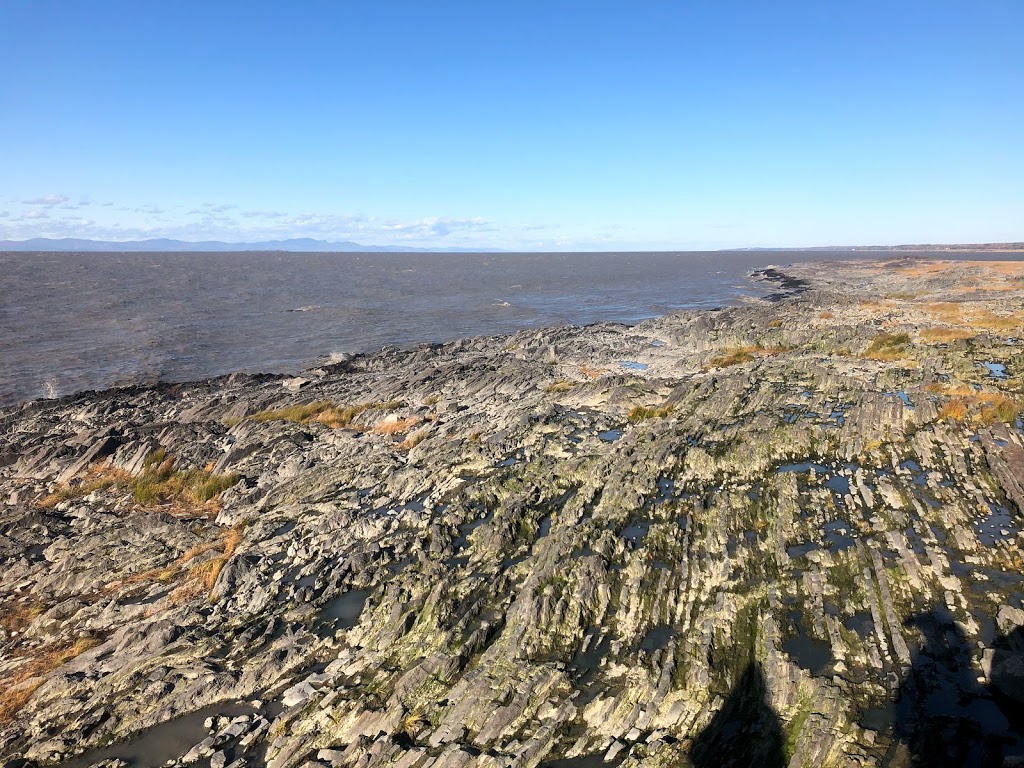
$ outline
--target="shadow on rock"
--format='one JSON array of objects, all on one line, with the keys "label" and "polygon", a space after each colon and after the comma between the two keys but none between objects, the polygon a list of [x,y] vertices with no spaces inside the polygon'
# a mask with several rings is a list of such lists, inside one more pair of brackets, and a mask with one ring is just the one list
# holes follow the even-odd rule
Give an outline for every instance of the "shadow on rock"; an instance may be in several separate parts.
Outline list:
[{"label": "shadow on rock", "polygon": [[695,768],[781,768],[785,765],[781,722],[768,701],[765,677],[760,664],[751,661],[731,691],[727,701],[695,741],[691,753],[691,759]]},{"label": "shadow on rock", "polygon": [[[889,765],[932,766],[961,766],[965,768],[985,768],[1003,766],[1005,757],[1020,754],[1020,742],[1007,716],[1005,697],[979,682],[979,671],[972,661],[971,647],[953,616],[944,608],[940,607],[911,616],[904,624],[918,631],[921,640],[913,641],[911,666],[901,684],[895,701],[893,729],[896,741],[890,755]],[[1011,758],[1007,765],[1017,765]]]}]

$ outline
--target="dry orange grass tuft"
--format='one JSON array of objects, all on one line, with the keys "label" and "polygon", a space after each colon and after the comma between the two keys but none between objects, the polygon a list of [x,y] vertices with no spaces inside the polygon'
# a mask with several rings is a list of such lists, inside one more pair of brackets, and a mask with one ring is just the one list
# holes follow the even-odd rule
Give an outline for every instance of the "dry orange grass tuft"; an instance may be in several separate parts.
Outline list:
[{"label": "dry orange grass tuft", "polygon": [[182,565],[194,559],[199,556],[217,548],[217,542],[207,542],[207,543],[195,546],[189,549],[178,558],[176,564]]},{"label": "dry orange grass tuft", "polygon": [[208,593],[213,588],[219,575],[228,559],[225,555],[205,561],[189,570],[189,578],[200,583]]},{"label": "dry orange grass tuft", "polygon": [[236,474],[214,474],[209,466],[202,470],[175,470],[175,458],[160,449],[147,458],[140,474],[133,476],[122,470],[101,463],[91,468],[85,477],[77,481],[73,480],[36,502],[41,508],[51,508],[64,501],[85,497],[94,492],[112,490],[130,491],[134,502],[144,508],[161,505],[172,506],[172,512],[187,514],[203,511],[210,516],[219,510],[216,499],[239,480]]},{"label": "dry orange grass tuft", "polygon": [[954,398],[944,404],[939,411],[939,418],[944,419],[948,418],[957,421],[965,421],[969,412],[968,402],[962,398]]},{"label": "dry orange grass tuft", "polygon": [[788,351],[788,347],[767,347],[758,344],[726,348],[722,353],[711,358],[706,369],[727,367],[751,361],[757,357],[764,357],[776,355]]},{"label": "dry orange grass tuft", "polygon": [[39,687],[43,684],[43,680],[27,680],[13,681],[0,692],[0,725],[7,725],[14,717],[28,702]]},{"label": "dry orange grass tuft", "polygon": [[963,322],[963,305],[959,303],[949,302],[931,302],[921,305],[923,310],[937,320],[947,323],[954,324],[959,324]]},{"label": "dry orange grass tuft", "polygon": [[175,469],[175,458],[161,449],[148,458],[141,474],[132,478],[127,482],[136,503],[142,506],[169,505],[186,514],[204,508],[209,516],[219,511],[215,500],[226,490],[237,483],[239,477],[234,474],[217,475],[207,470]]},{"label": "dry orange grass tuft", "polygon": [[1019,331],[1024,325],[1024,316],[1018,313],[1000,314],[984,307],[979,307],[975,303],[934,302],[922,305],[924,310],[936,320],[952,325],[963,326],[973,331],[972,336],[981,331],[999,332],[1006,331]]},{"label": "dry orange grass tuft", "polygon": [[35,604],[13,603],[4,606],[0,612],[0,626],[8,633],[20,632],[24,629],[37,617],[43,612],[43,607]]},{"label": "dry orange grass tuft", "polygon": [[920,335],[923,341],[931,343],[946,343],[969,338],[973,338],[975,334],[967,330],[956,328],[945,328],[935,327],[920,330]]},{"label": "dry orange grass tuft", "polygon": [[398,419],[381,423],[371,430],[375,433],[383,435],[391,435],[404,434],[412,427],[422,422],[418,417],[408,417],[406,418]]},{"label": "dry orange grass tuft", "polygon": [[597,368],[584,364],[578,365],[580,373],[588,378],[593,379],[599,378],[603,374],[607,373],[608,369],[604,368]]},{"label": "dry orange grass tuft", "polygon": [[243,538],[244,525],[238,525],[230,529],[224,534],[222,544],[223,552],[226,557],[230,557],[235,553]]},{"label": "dry orange grass tuft", "polygon": [[992,424],[996,422],[1013,423],[1024,413],[1024,402],[1017,398],[999,392],[976,390],[966,386],[954,386],[933,384],[926,387],[930,391],[950,396],[952,399],[943,405],[939,412],[940,418],[951,418],[958,421],[970,420],[975,423]]},{"label": "dry orange grass tuft", "polygon": [[[179,605],[211,591],[224,565],[237,550],[243,539],[244,523],[224,531],[219,542],[208,542],[191,548],[166,567],[156,568],[134,574],[120,581],[108,585],[106,592],[113,591],[124,585],[157,581],[168,582],[181,578],[182,574],[186,573],[184,581],[169,594],[172,605]],[[192,566],[185,573],[185,566],[200,556],[219,549],[221,554]]]},{"label": "dry orange grass tuft", "polygon": [[5,687],[0,690],[0,726],[8,724],[14,717],[28,702],[37,689],[43,684],[44,680],[38,679],[99,644],[101,639],[91,636],[86,636],[78,639],[70,645],[54,645],[34,650],[23,665],[15,668],[6,681]]},{"label": "dry orange grass tuft", "polygon": [[424,428],[410,435],[397,446],[401,450],[410,450],[418,445],[429,436],[429,428]]},{"label": "dry orange grass tuft", "polygon": [[337,429],[351,426],[360,415],[369,410],[394,410],[404,405],[400,400],[358,403],[341,409],[328,401],[316,401],[306,404],[287,406],[280,408],[263,410],[249,417],[252,421],[263,422],[279,420],[290,421],[303,424],[318,423]]},{"label": "dry orange grass tuft", "polygon": [[1021,328],[1024,323],[1024,317],[1015,314],[1005,315],[998,314],[986,309],[978,309],[971,313],[970,323],[971,327],[992,331],[1000,331],[1017,330]]},{"label": "dry orange grass tuft", "polygon": [[91,466],[85,477],[77,481],[70,481],[64,484],[38,502],[38,506],[42,508],[52,508],[64,501],[83,498],[97,491],[107,490],[116,485],[130,479],[130,475],[126,472],[114,468],[102,463]]}]

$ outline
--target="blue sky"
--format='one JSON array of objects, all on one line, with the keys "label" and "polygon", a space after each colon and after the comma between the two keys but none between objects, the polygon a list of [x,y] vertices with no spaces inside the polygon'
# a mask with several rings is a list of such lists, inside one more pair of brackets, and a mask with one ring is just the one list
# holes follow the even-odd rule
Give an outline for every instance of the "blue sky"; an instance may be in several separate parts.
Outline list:
[{"label": "blue sky", "polygon": [[288,3],[4,0],[0,4],[0,240],[45,236],[250,240],[303,236],[377,244],[554,250],[999,241],[1024,239],[1024,3],[1019,0],[867,0],[860,2],[725,0],[541,2],[337,0]]}]

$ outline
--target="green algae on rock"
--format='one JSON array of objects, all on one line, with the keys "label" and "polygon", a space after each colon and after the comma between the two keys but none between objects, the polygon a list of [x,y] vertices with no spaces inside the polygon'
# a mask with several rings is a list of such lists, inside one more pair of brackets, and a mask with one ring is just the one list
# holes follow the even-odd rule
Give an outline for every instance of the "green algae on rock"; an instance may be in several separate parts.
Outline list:
[{"label": "green algae on rock", "polygon": [[[777,299],[726,310],[677,313],[630,327],[602,324],[383,351],[293,377],[236,375],[211,381],[99,392],[30,403],[0,411],[0,614],[0,670],[5,678],[0,755],[20,765],[51,765],[122,752],[103,750],[199,712],[210,718],[175,764],[325,766],[711,765],[908,765],[943,754],[992,766],[1024,750],[1009,701],[1022,690],[1024,443],[1020,420],[1024,271],[1014,264],[907,261],[796,265],[766,276],[786,283]],[[138,502],[130,480],[149,472],[162,449],[188,477],[223,477],[202,503]],[[85,636],[91,639],[74,656],[61,652]],[[117,482],[95,483],[99,472],[119,473]]]}]

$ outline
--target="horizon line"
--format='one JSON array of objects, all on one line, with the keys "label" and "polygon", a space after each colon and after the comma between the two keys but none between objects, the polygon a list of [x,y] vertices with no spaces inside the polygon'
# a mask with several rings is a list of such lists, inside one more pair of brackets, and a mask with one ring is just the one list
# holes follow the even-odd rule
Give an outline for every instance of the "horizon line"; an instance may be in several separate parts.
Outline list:
[{"label": "horizon line", "polygon": [[[239,248],[238,252],[318,252],[309,250],[258,246],[285,245],[291,243],[306,242],[326,245],[348,245],[348,252],[359,252],[357,248],[366,248],[370,252],[469,252],[537,253],[554,252],[601,253],[618,251],[629,252],[716,252],[761,251],[843,251],[860,250],[873,251],[902,250],[910,252],[986,250],[996,252],[1024,252],[1024,241],[979,242],[967,243],[919,243],[797,246],[735,246],[726,248],[696,249],[681,247],[658,247],[646,248],[628,247],[572,250],[526,249],[465,246],[445,247],[441,246],[381,245],[364,244],[348,240],[329,240],[307,237],[294,237],[277,240],[237,241],[209,240],[185,240],[163,237],[140,239],[114,240],[68,237],[56,238],[36,237],[20,240],[0,240],[0,252],[18,252],[6,250],[6,246],[24,246],[37,243],[58,245],[68,241],[78,241],[83,245],[105,245],[154,244],[162,242],[185,245],[252,246]],[[76,249],[70,248],[66,251],[54,248],[53,252],[67,252]],[[166,252],[175,252],[170,248]]]}]

